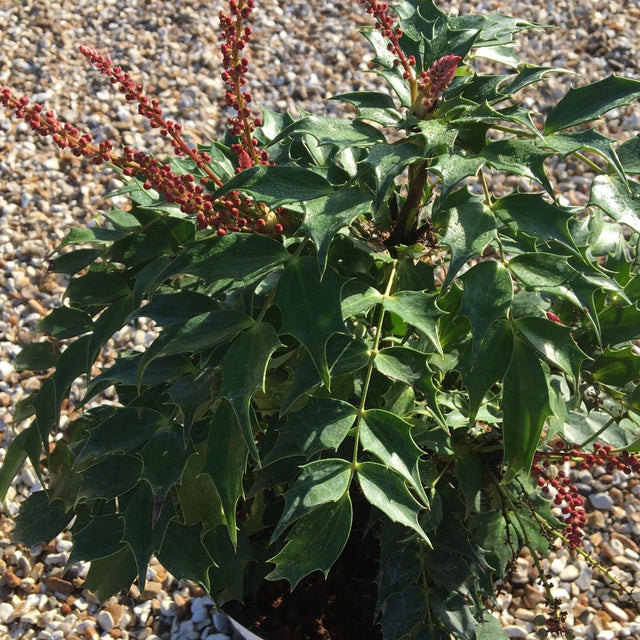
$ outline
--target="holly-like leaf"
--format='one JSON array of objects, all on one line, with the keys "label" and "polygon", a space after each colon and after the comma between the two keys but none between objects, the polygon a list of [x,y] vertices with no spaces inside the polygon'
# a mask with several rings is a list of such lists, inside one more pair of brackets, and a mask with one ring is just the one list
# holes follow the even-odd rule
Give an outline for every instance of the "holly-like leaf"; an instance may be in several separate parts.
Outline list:
[{"label": "holly-like leaf", "polygon": [[219,397],[228,399],[236,415],[242,436],[248,449],[257,461],[259,458],[254,439],[250,408],[251,397],[257,389],[264,389],[265,377],[267,367],[272,354],[281,345],[274,328],[269,323],[258,323],[237,337],[228,349],[222,361],[223,377]]},{"label": "holly-like leaf", "polygon": [[[295,166],[256,165],[239,173],[227,182],[212,195],[214,199],[220,196],[233,191],[241,191],[248,194],[274,208],[288,204],[301,202],[328,195],[333,192],[333,188],[329,182],[316,172]],[[358,123],[365,127],[364,123]]]},{"label": "holly-like leaf", "polygon": [[461,279],[464,284],[462,300],[459,315],[466,316],[470,321],[473,338],[473,357],[476,357],[482,340],[491,325],[498,319],[505,316],[511,305],[513,294],[513,287],[509,273],[500,263],[492,261],[484,261],[475,265],[464,274]]},{"label": "holly-like leaf", "polygon": [[155,497],[166,496],[172,486],[180,482],[186,463],[192,452],[192,448],[185,446],[182,430],[178,425],[173,424],[154,433],[140,451],[139,455],[143,463],[142,478],[148,482],[152,489]]},{"label": "holly-like leaf", "polygon": [[520,472],[528,473],[537,447],[545,420],[552,412],[549,401],[549,393],[546,375],[537,356],[528,345],[519,340],[515,340],[512,360],[504,378],[502,400],[504,452],[504,461],[508,468],[502,481],[507,482]]},{"label": "holly-like leaf", "polygon": [[507,227],[512,228],[519,233],[523,233],[536,240],[546,242],[553,240],[568,248],[573,252],[578,253],[568,229],[568,222],[573,214],[565,209],[549,203],[540,194],[518,193],[513,193],[499,199],[494,203],[493,210],[496,215]]},{"label": "holly-like leaf", "polygon": [[626,225],[635,231],[640,233],[640,184],[632,181],[625,183],[618,178],[605,175],[600,175],[595,177],[591,185],[590,204],[598,207],[618,223]]},{"label": "holly-like leaf", "polygon": [[143,591],[146,579],[146,572],[149,560],[153,551],[153,530],[152,526],[153,496],[149,484],[142,482],[136,489],[123,513],[124,528],[123,533],[123,541],[127,543],[133,554],[138,577],[139,588]]},{"label": "holly-like leaf", "polygon": [[54,367],[60,356],[60,352],[57,346],[47,340],[40,342],[33,342],[23,347],[17,355],[14,361],[14,366],[17,371],[41,371]]},{"label": "holly-like leaf", "polygon": [[607,347],[601,355],[596,359],[591,368],[591,374],[594,379],[604,384],[615,387],[622,387],[632,380],[636,380],[640,378],[640,357],[635,354],[632,346],[628,346],[620,349],[612,349]]},{"label": "holly-like leaf", "polygon": [[293,589],[303,577],[316,570],[320,570],[326,576],[346,545],[351,529],[353,513],[351,501],[348,493],[344,493],[340,499],[320,506],[298,522],[287,536],[288,541],[283,550],[268,561],[276,564],[275,569],[266,577],[270,580],[287,579]]},{"label": "holly-like leaf", "polygon": [[399,291],[389,297],[384,297],[382,303],[384,308],[400,317],[403,321],[417,329],[424,334],[440,353],[441,347],[438,339],[437,328],[437,318],[444,313],[436,305],[436,295],[417,291]]},{"label": "holly-like leaf", "polygon": [[391,126],[396,125],[402,120],[403,116],[395,108],[395,104],[393,98],[386,93],[362,91],[339,94],[331,97],[330,100],[341,100],[354,106],[357,110],[358,118],[378,123],[384,126]]},{"label": "holly-like leaf", "polygon": [[368,502],[377,508],[393,521],[413,529],[431,548],[431,542],[419,524],[419,513],[424,507],[414,499],[406,487],[404,477],[397,472],[378,463],[370,462],[362,462],[357,465],[357,475],[362,490]]},{"label": "holly-like leaf", "polygon": [[328,449],[336,450],[345,438],[355,419],[357,412],[353,406],[346,402],[331,398],[323,398],[311,397],[306,405],[301,410],[288,414],[287,423],[279,430],[276,444],[263,461],[264,466],[287,457],[302,456],[308,459],[318,452]]},{"label": "holly-like leaf", "polygon": [[206,474],[212,479],[221,501],[231,541],[235,549],[237,543],[236,516],[236,506],[239,498],[244,496],[243,483],[249,450],[238,427],[233,408],[226,402],[220,402],[213,419],[210,423],[204,462],[201,473]]},{"label": "holly-like leaf", "polygon": [[380,206],[395,178],[403,172],[406,166],[423,157],[423,151],[413,143],[401,142],[392,144],[381,142],[372,147],[365,162],[372,167],[377,187],[376,200],[376,206]]},{"label": "holly-like leaf", "polygon": [[346,460],[338,458],[328,458],[309,463],[303,466],[299,477],[285,494],[285,506],[279,522],[272,536],[272,540],[276,540],[291,523],[313,510],[324,504],[340,500],[347,492],[351,478],[352,470],[351,463]]},{"label": "holly-like leaf", "polygon": [[451,258],[444,284],[445,288],[449,285],[465,263],[473,256],[481,255],[484,249],[496,236],[496,227],[494,215],[484,207],[482,198],[471,194],[465,187],[457,191],[448,198],[446,202],[447,209],[441,209],[434,213],[433,222],[436,227],[445,231],[441,239],[442,244],[449,246],[451,251]]},{"label": "holly-like leaf", "polygon": [[326,266],[328,252],[331,241],[337,232],[342,228],[350,225],[356,218],[370,212],[372,199],[370,194],[357,190],[339,191],[329,196],[322,197],[303,203],[305,217],[300,229],[308,232],[316,245],[318,263],[323,274]]},{"label": "holly-like leaf", "polygon": [[57,339],[67,339],[91,331],[93,324],[90,316],[82,311],[63,306],[54,309],[36,325],[38,330]]},{"label": "holly-like leaf", "polygon": [[100,456],[116,452],[128,452],[144,442],[155,432],[169,422],[169,418],[154,410],[142,407],[120,407],[103,422],[88,431],[89,436],[84,446],[78,455],[78,462],[91,456]]},{"label": "holly-like leaf", "polygon": [[[483,158],[478,156],[469,156],[458,151],[453,152],[437,156],[431,167],[432,171],[440,176],[442,181],[441,192],[441,207],[455,206],[465,192],[468,193],[467,189],[462,189],[463,194],[452,193],[454,188],[463,180],[468,177],[476,175],[481,167],[485,164]],[[448,201],[450,196],[453,198],[452,202]]]},{"label": "holly-like leaf", "polygon": [[544,133],[549,134],[596,119],[612,109],[629,104],[640,97],[640,81],[613,75],[599,81],[577,88],[571,88],[565,96],[552,108],[545,121]]},{"label": "holly-like leaf", "polygon": [[208,571],[211,566],[215,564],[202,542],[199,531],[200,527],[187,527],[174,519],[169,523],[158,554],[158,559],[166,569],[179,579],[184,579],[201,584],[207,589],[209,588],[209,580]]},{"label": "holly-like leaf", "polygon": [[78,308],[99,306],[107,304],[129,293],[129,288],[122,274],[115,271],[91,271],[79,277],[72,278],[66,290],[66,295],[69,300],[70,306]]},{"label": "holly-like leaf", "polygon": [[634,137],[624,142],[616,148],[616,154],[626,173],[631,174],[640,174],[640,133]]},{"label": "holly-like leaf", "polygon": [[483,488],[483,478],[484,470],[480,459],[477,455],[469,454],[458,456],[455,462],[455,474],[459,484],[460,489],[464,496],[465,500],[465,518],[468,518],[471,512],[479,512],[481,508],[480,497],[480,493]]},{"label": "holly-like leaf", "polygon": [[35,468],[38,468],[42,445],[36,423],[32,423],[31,425],[16,435],[5,449],[5,453],[4,458],[0,467],[0,500],[6,513],[9,513],[4,501],[8,490],[15,476],[18,475],[28,456]]},{"label": "holly-like leaf", "polygon": [[420,475],[419,462],[424,453],[415,443],[411,435],[411,425],[392,413],[377,409],[371,409],[365,412],[360,427],[360,440],[363,448],[372,453],[388,468],[396,471],[409,483],[425,506],[429,507],[429,501],[424,489]]},{"label": "holly-like leaf", "polygon": [[142,463],[138,458],[130,455],[115,454],[106,456],[98,462],[85,470],[81,474],[82,478],[81,485],[78,495],[78,500],[112,499],[123,494],[137,483],[140,477],[142,469]]},{"label": "holly-like leaf", "polygon": [[280,309],[282,317],[281,333],[292,335],[302,343],[311,356],[324,384],[330,387],[330,376],[326,352],[326,343],[332,335],[338,333],[347,333],[342,317],[341,308],[341,289],[345,281],[329,268],[321,280],[316,261],[308,256],[290,261],[279,281],[275,301]]},{"label": "holly-like leaf", "polygon": [[63,502],[59,500],[50,501],[46,491],[35,491],[23,502],[19,513],[15,520],[16,525],[12,537],[16,541],[20,541],[28,548],[41,542],[48,543],[66,528],[73,517],[73,513],[67,513]]},{"label": "holly-like leaf", "polygon": [[150,302],[144,305],[129,315],[127,321],[142,317],[150,318],[159,326],[169,326],[185,322],[191,318],[216,310],[218,305],[212,298],[192,291],[180,291],[175,293],[155,295]]},{"label": "holly-like leaf", "polygon": [[518,320],[516,325],[521,334],[533,348],[549,362],[562,370],[576,382],[579,380],[581,363],[589,357],[578,346],[572,337],[570,328],[540,317],[523,317]]},{"label": "holly-like leaf", "polygon": [[113,595],[125,589],[129,589],[137,574],[135,559],[129,547],[125,544],[121,549],[109,556],[98,558],[92,561],[83,587],[91,591],[102,604]]},{"label": "holly-like leaf", "polygon": [[123,548],[124,521],[119,514],[109,514],[102,516],[96,516],[91,519],[88,524],[78,531],[73,530],[73,545],[66,565],[69,566],[79,561],[88,562],[114,554]]}]

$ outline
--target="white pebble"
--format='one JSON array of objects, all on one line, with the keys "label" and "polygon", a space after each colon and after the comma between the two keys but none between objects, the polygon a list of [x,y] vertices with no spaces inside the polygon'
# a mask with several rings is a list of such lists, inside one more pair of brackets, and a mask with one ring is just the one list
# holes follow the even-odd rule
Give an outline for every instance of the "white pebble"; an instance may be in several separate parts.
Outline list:
[{"label": "white pebble", "polygon": [[209,635],[204,639],[207,640],[229,640],[229,636],[225,634],[221,633],[215,633]]},{"label": "white pebble", "polygon": [[210,598],[204,597],[197,597],[192,600],[191,605],[191,618],[195,625],[205,622],[209,617],[209,611],[208,607],[211,607],[214,603]]},{"label": "white pebble", "polygon": [[53,554],[50,554],[45,557],[45,562],[48,566],[55,565],[63,565],[67,562],[68,554],[66,553],[57,553]]},{"label": "white pebble", "polygon": [[2,602],[0,605],[0,622],[8,622],[9,618],[13,612],[13,606],[7,602]]},{"label": "white pebble", "polygon": [[112,616],[110,612],[106,611],[101,611],[98,615],[97,621],[100,627],[106,632],[110,632],[114,627],[114,621]]},{"label": "white pebble", "polygon": [[614,503],[612,499],[608,494],[604,493],[594,493],[589,496],[589,499],[592,505],[595,509],[604,510],[610,510]]},{"label": "white pebble", "polygon": [[62,553],[70,551],[70,550],[73,546],[73,542],[70,540],[62,539],[57,541],[56,546],[57,551]]},{"label": "white pebble", "polygon": [[525,638],[527,634],[526,630],[520,627],[513,625],[511,625],[504,628],[504,631],[509,638]]},{"label": "white pebble", "polygon": [[572,582],[577,579],[580,574],[580,570],[574,565],[568,565],[561,571],[559,575],[559,579],[563,582]]}]

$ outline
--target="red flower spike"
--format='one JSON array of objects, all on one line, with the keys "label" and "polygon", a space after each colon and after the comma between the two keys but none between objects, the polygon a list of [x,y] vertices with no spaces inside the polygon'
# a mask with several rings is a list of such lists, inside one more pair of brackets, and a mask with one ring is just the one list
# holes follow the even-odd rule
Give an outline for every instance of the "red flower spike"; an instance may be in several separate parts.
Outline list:
[{"label": "red flower spike", "polygon": [[425,118],[434,110],[437,102],[453,79],[458,65],[461,60],[460,56],[450,54],[442,57],[435,61],[427,71],[422,71],[418,80],[418,94],[412,105],[412,112],[420,118]]}]

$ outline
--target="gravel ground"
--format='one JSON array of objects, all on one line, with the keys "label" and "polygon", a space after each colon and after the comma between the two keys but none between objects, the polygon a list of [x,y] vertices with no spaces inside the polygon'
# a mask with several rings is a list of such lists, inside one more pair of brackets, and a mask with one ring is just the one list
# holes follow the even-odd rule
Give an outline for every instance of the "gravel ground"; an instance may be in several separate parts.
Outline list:
[{"label": "gravel ground", "polygon": [[[166,113],[181,123],[196,142],[215,135],[226,117],[217,42],[217,14],[223,0],[195,0],[185,3],[162,0],[6,0],[0,3],[0,82],[45,104],[62,118],[89,130],[95,137],[161,154],[164,143],[81,57],[76,47],[83,42],[110,54],[160,100]],[[42,259],[63,238],[70,226],[89,224],[107,204],[102,196],[119,184],[116,175],[89,169],[72,156],[58,153],[54,146],[31,135],[26,126],[0,117],[0,461],[11,436],[11,407],[24,395],[39,389],[40,377],[12,371],[12,361],[23,346],[33,339],[36,322],[58,303],[65,282],[46,276]],[[160,638],[226,640],[235,632],[198,586],[177,581],[159,565],[150,566],[146,591],[110,600],[101,611],[92,595],[81,588],[87,566],[77,565],[62,573],[71,544],[66,534],[47,545],[24,550],[9,543],[12,522],[0,511],[0,638],[51,640],[106,637],[145,640]],[[367,24],[370,20],[354,3],[325,0],[257,0],[250,80],[256,103],[278,110],[301,108],[321,114],[338,108],[322,99],[339,92],[377,88],[376,77],[365,73],[371,53],[353,26]],[[440,2],[440,8],[461,12],[495,10],[556,27],[549,31],[535,31],[520,40],[519,51],[528,62],[570,68],[580,76],[554,76],[543,92],[529,92],[528,105],[543,112],[550,100],[557,100],[572,82],[579,84],[614,73],[639,78],[640,6],[637,0],[563,0],[531,3],[518,0],[481,0],[477,2]],[[578,477],[590,508],[587,550],[612,568],[612,573],[632,588],[640,579],[640,480],[599,470]],[[558,548],[548,570],[557,578],[557,594],[569,611],[569,623],[579,639],[640,638],[640,616],[612,592],[606,579],[579,557]],[[500,597],[499,617],[511,638],[534,638],[533,620],[543,601],[528,557],[519,558],[514,589]],[[624,140],[640,130],[640,105],[612,112],[602,132]],[[584,202],[589,176],[560,167],[553,173],[568,202]],[[32,470],[26,467],[8,494],[8,515],[15,515],[22,498],[40,487]],[[123,329],[114,339],[114,346],[146,344],[151,337],[144,327]]]}]

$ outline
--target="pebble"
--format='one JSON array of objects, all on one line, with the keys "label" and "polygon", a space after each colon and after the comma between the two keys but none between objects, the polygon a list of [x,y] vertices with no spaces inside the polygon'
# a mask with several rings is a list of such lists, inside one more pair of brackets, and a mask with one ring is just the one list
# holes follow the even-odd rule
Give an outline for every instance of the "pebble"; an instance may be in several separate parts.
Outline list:
[{"label": "pebble", "polygon": [[[192,0],[181,5],[179,22],[170,0],[131,3],[124,0],[25,0],[0,3],[0,82],[45,103],[65,119],[101,136],[145,150],[157,150],[157,137],[77,53],[77,42],[94,43],[155,89],[167,114],[201,132],[203,141],[219,135],[227,115],[218,102],[224,92],[220,76],[220,60],[202,15],[216,14],[223,0]],[[103,194],[120,186],[113,175],[85,169],[75,158],[33,138],[27,125],[0,118],[0,361],[0,459],[13,436],[1,426],[9,423],[14,402],[41,387],[41,377],[15,372],[12,364],[22,345],[33,341],[38,320],[61,300],[66,280],[45,274],[43,259],[73,226],[88,225],[96,212],[127,202],[104,200]],[[81,588],[88,564],[77,565],[75,575],[63,573],[73,543],[65,533],[52,547],[39,546],[20,553],[6,541],[11,529],[0,528],[0,588],[8,594],[0,604],[0,638],[97,640],[103,638],[162,640],[169,635],[177,640],[229,640],[234,632],[227,618],[207,596],[183,594],[184,584],[169,580],[160,565],[150,569],[143,593],[110,600],[101,611],[96,598]],[[316,113],[336,113],[340,106],[322,98],[345,91],[375,90],[382,86],[375,75],[364,73],[371,58],[367,45],[350,25],[371,23],[355,3],[257,0],[253,29],[260,34],[251,53],[251,88],[255,102],[282,111],[298,107]],[[518,0],[440,1],[442,8],[461,13],[494,10],[557,28],[524,32],[516,45],[527,62],[566,66],[580,74],[580,82],[595,81],[615,72],[639,78],[640,11],[635,2],[564,0],[535,3]],[[617,562],[616,575],[640,584],[640,485],[619,472],[600,469],[594,475],[580,470],[574,479],[588,500],[588,543],[596,561]],[[634,617],[611,594],[583,559],[559,554],[551,558],[550,570],[559,586],[553,589],[567,607],[581,613],[575,632],[586,639],[640,638],[640,617]],[[507,637],[526,638],[536,614],[545,613],[544,594],[536,582],[530,556],[517,560],[512,592],[497,597]],[[566,202],[578,205],[587,202],[589,178],[556,164],[550,169]],[[640,112],[637,107],[613,111],[600,133],[613,137],[634,135],[640,127]],[[544,112],[550,99],[562,97],[573,80],[572,76],[550,76],[548,85],[523,93],[532,107]],[[25,467],[6,495],[9,515],[17,514],[20,500],[40,485],[31,467]],[[113,348],[143,348],[155,337],[151,326],[125,327],[114,336]],[[172,631],[155,633],[169,618]],[[72,401],[80,397],[81,387],[73,384]]]}]

